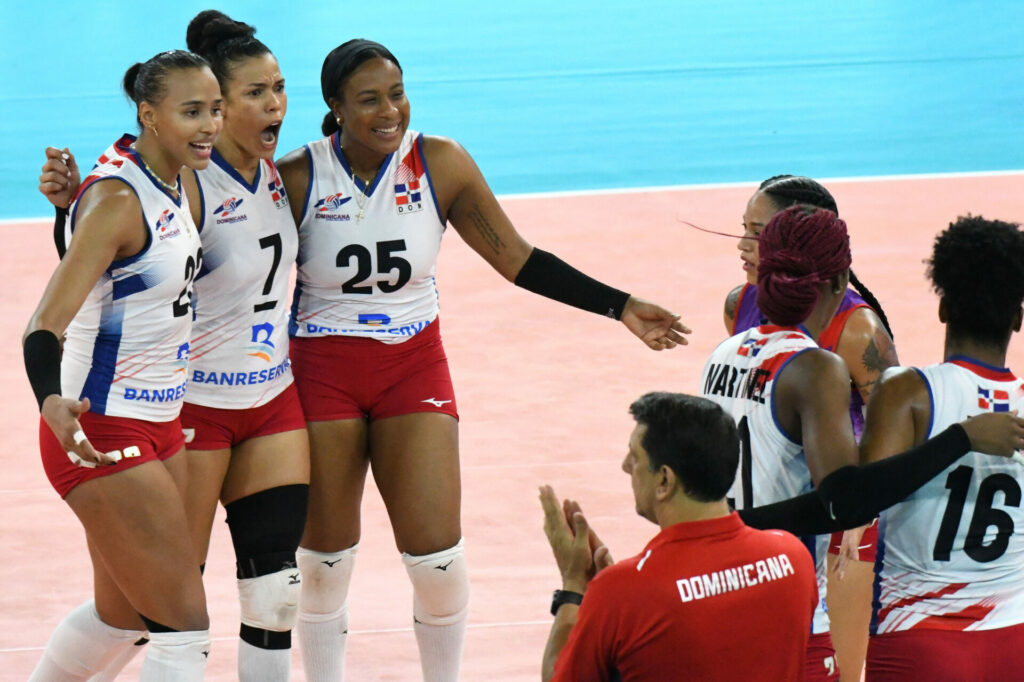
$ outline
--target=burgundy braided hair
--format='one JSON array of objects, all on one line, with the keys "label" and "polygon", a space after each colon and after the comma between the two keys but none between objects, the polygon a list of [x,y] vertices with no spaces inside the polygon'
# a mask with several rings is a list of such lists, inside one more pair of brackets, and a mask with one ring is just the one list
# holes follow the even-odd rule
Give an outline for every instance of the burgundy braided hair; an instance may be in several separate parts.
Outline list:
[{"label": "burgundy braided hair", "polygon": [[852,261],[849,240],[845,223],[832,211],[802,204],[790,207],[776,214],[761,233],[759,241],[759,253],[757,305],[772,323],[789,326],[799,324],[809,317],[818,301],[820,285],[847,271]]}]

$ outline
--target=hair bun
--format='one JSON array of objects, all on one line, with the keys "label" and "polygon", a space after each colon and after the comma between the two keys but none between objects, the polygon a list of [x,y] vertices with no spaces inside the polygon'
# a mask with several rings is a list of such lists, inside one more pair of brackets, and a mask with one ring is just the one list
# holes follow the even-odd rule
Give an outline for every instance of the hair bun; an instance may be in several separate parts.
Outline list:
[{"label": "hair bun", "polygon": [[194,52],[205,55],[215,50],[218,45],[228,40],[239,38],[252,38],[256,32],[255,27],[232,19],[222,12],[215,10],[205,10],[196,15],[189,24],[186,35],[186,42],[189,49]]}]

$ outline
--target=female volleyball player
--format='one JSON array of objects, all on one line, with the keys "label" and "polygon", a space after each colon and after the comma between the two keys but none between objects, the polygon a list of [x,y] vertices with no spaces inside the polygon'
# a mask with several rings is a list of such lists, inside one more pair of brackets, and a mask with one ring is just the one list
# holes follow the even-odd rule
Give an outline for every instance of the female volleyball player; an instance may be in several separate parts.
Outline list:
[{"label": "female volleyball player", "polygon": [[71,241],[27,327],[24,348],[27,373],[41,408],[40,440],[44,467],[52,484],[79,518],[85,530],[95,576],[95,599],[72,612],[56,629],[31,680],[84,680],[103,669],[118,652],[148,629],[152,642],[142,670],[142,680],[200,680],[210,648],[204,592],[180,493],[185,483],[184,441],[178,416],[184,394],[193,309],[191,303],[193,281],[203,266],[202,249],[178,175],[182,166],[198,169],[209,165],[213,142],[221,128],[221,93],[207,63],[196,55],[175,50],[128,69],[123,88],[137,106],[140,136],[125,135],[107,150],[86,180],[70,210]]},{"label": "female volleyball player", "polygon": [[[706,363],[701,383],[703,395],[719,403],[736,418],[742,442],[740,474],[730,493],[745,522],[757,528],[781,528],[802,534],[840,530],[859,525],[912,492],[970,449],[1010,456],[1022,442],[1024,423],[1007,415],[981,417],[954,425],[921,447],[869,468],[858,468],[857,446],[848,412],[850,372],[840,357],[819,347],[815,340],[828,326],[844,298],[851,258],[845,223],[830,211],[798,204],[773,216],[760,236],[757,303],[769,321],[723,341]],[[806,539],[818,566],[821,596],[808,649],[807,674],[808,680],[838,680],[823,604],[825,588],[824,558],[828,537]],[[799,498],[803,506],[791,499],[816,488],[817,492]]]},{"label": "female volleyball player", "polygon": [[[879,532],[878,607],[868,651],[867,680],[882,682],[950,682],[967,679],[988,682],[1018,679],[1024,664],[1024,576],[1021,572],[1024,544],[1018,530],[1024,523],[1020,492],[1024,477],[1019,463],[973,453],[950,465],[910,497],[882,513]],[[1024,410],[1024,385],[1005,365],[1010,336],[1020,330],[1024,297],[1024,236],[1018,225],[970,216],[958,219],[936,238],[928,274],[940,298],[939,317],[946,327],[943,363],[920,369],[909,368],[888,372],[873,396],[861,448],[864,461],[878,461],[921,442],[959,419],[992,411]]]},{"label": "female volleyball player", "polygon": [[525,241],[510,223],[471,157],[453,140],[417,134],[409,129],[410,110],[398,61],[382,44],[355,39],[336,48],[326,57],[321,74],[322,95],[330,110],[323,122],[324,137],[288,155],[279,165],[300,231],[298,282],[293,317],[292,365],[309,427],[312,466],[309,518],[298,557],[304,580],[298,630],[308,679],[337,681],[342,675],[348,618],[347,593],[360,534],[359,510],[367,468],[372,467],[414,590],[414,626],[425,680],[457,680],[468,607],[468,583],[460,522],[460,484],[456,401],[440,336],[434,270],[444,227],[449,221],[463,239],[509,281],[553,299],[617,319],[657,351],[684,342],[685,327],[665,309],[599,283]]},{"label": "female volleyball player", "polygon": [[[899,364],[892,333],[882,307],[873,294],[850,270],[850,281],[836,314],[817,340],[820,346],[837,354],[847,363],[852,379],[850,413],[857,438],[863,430],[863,408],[885,369]],[[839,665],[848,679],[856,680],[863,666],[867,645],[876,539],[875,526],[834,535],[829,548],[828,573],[829,617]],[[800,203],[838,212],[836,201],[828,189],[809,177],[778,175],[765,180],[749,200],[743,215],[744,235],[738,242],[747,282],[733,289],[727,296],[724,313],[726,328],[731,336],[764,322],[764,315],[757,306],[758,237],[771,217],[784,208]],[[838,557],[845,541],[843,561]]]},{"label": "female volleyball player", "polygon": [[[194,17],[187,31],[188,48],[208,59],[223,92],[223,126],[208,168],[182,176],[202,241],[205,263],[195,283],[198,300],[188,369],[189,383],[181,415],[189,463],[186,508],[200,562],[205,560],[218,498],[224,505],[236,555],[241,614],[238,671],[243,682],[289,679],[291,633],[298,607],[299,578],[294,558],[305,520],[308,497],[309,463],[305,423],[292,380],[288,355],[288,275],[297,250],[298,236],[273,159],[287,104],[283,77],[271,50],[254,37],[255,29],[210,9]],[[50,149],[40,186],[56,204],[66,201],[69,169],[58,150]],[[137,649],[130,648],[105,671],[111,680]]]}]

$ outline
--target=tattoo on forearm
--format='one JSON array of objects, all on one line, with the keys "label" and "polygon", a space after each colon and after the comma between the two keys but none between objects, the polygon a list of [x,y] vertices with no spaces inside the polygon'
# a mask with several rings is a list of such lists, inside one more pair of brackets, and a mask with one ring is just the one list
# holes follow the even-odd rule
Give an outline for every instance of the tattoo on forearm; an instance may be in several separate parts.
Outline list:
[{"label": "tattoo on forearm", "polygon": [[488,245],[492,248],[495,253],[500,253],[505,248],[505,244],[486,218],[478,206],[474,206],[469,213],[471,219],[472,219],[477,231]]}]

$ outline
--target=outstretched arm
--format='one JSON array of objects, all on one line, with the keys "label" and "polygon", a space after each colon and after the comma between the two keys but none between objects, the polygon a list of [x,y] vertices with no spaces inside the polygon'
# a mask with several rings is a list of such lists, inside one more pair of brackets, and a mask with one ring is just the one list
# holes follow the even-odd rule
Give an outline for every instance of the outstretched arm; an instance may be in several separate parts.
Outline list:
[{"label": "outstretched arm", "polygon": [[685,335],[690,330],[679,321],[679,316],[658,305],[615,289],[585,275],[552,254],[533,247],[515,229],[469,154],[453,140],[437,137],[425,137],[424,154],[431,169],[441,214],[450,222],[466,243],[506,279],[521,287],[565,304],[618,319],[634,334],[652,349],[659,350],[686,343]]},{"label": "outstretched arm", "polygon": [[913,369],[900,369],[886,373],[869,402],[867,425],[860,447],[862,465],[841,467],[825,477],[814,491],[793,499],[740,512],[741,517],[749,525],[759,528],[780,528],[799,534],[815,534],[847,529],[869,522],[883,510],[903,500],[970,450],[1008,458],[1024,445],[1024,422],[1014,414],[986,414],[955,424],[931,439],[923,442],[930,410],[926,387]]}]

